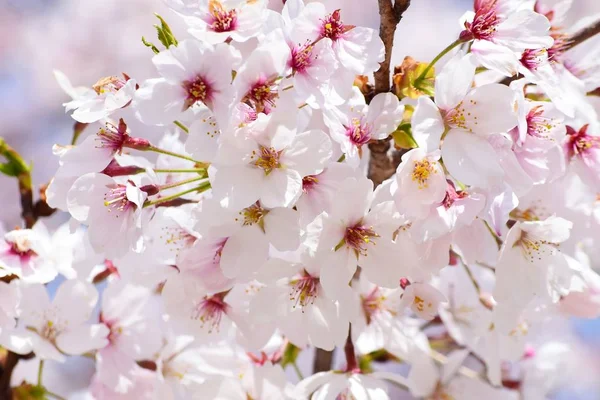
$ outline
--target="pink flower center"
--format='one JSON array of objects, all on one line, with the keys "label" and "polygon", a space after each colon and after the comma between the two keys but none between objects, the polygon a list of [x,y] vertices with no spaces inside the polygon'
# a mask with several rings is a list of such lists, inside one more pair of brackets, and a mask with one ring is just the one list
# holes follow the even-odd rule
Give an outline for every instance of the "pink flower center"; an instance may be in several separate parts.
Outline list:
[{"label": "pink flower center", "polygon": [[371,138],[371,126],[365,123],[361,120],[363,119],[353,118],[350,126],[344,126],[346,130],[345,133],[353,144],[359,147],[368,142]]},{"label": "pink flower center", "polygon": [[[465,22],[465,28],[472,38],[480,40],[491,40],[496,32],[496,27],[500,21],[496,12],[496,6],[497,0],[484,0],[476,2],[476,13],[472,23]],[[461,32],[461,37],[466,35]]]},{"label": "pink flower center", "polygon": [[192,318],[201,322],[201,328],[208,327],[208,332],[211,333],[214,331],[218,332],[223,315],[227,313],[229,306],[224,300],[224,295],[220,294],[205,297],[197,306],[192,314]]},{"label": "pink flower center", "polygon": [[276,78],[268,80],[266,79],[261,79],[254,84],[251,89],[247,92],[242,101],[248,103],[255,108],[256,112],[265,112],[267,115],[275,105],[275,101],[278,97],[277,87],[275,84]]},{"label": "pink flower center", "polygon": [[37,253],[30,248],[30,242],[25,238],[18,238],[18,240],[12,241],[6,240],[6,242],[9,247],[8,254],[20,257],[21,262],[25,262],[29,261],[32,257],[36,257]]},{"label": "pink flower center", "polygon": [[444,199],[442,203],[447,210],[454,204],[454,202],[467,196],[467,193],[464,191],[457,192],[454,185],[452,181],[447,181],[447,185],[446,194]]},{"label": "pink flower center", "polygon": [[118,128],[113,124],[109,122],[106,122],[105,127],[100,128],[97,134],[96,142],[97,144],[96,148],[103,148],[110,149],[111,152],[116,153],[120,153],[126,140],[128,136],[126,131],[127,127],[122,118],[119,123]]},{"label": "pink flower center", "polygon": [[328,38],[334,41],[338,40],[347,31],[347,27],[342,23],[340,10],[337,10],[325,17],[322,21],[320,34],[322,38]]},{"label": "pink flower center", "polygon": [[546,49],[528,49],[524,51],[520,60],[521,64],[529,70],[534,71],[544,64],[548,62],[548,55]]},{"label": "pink flower center", "polygon": [[307,193],[311,191],[318,184],[319,180],[317,176],[315,175],[310,175],[305,177],[304,177],[302,181],[302,189],[304,193]]},{"label": "pink flower center", "polygon": [[301,73],[305,71],[312,63],[316,56],[314,57],[312,56],[313,48],[312,44],[307,43],[299,47],[294,47],[291,51],[291,59],[289,65],[295,73]]},{"label": "pink flower center", "polygon": [[210,86],[202,76],[198,75],[194,79],[183,82],[183,86],[187,93],[187,97],[185,101],[185,109],[191,107],[198,102],[201,102],[205,104],[210,100],[211,89]]},{"label": "pink flower center", "polygon": [[108,208],[109,213],[114,213],[117,219],[121,213],[127,212],[136,208],[137,206],[127,198],[126,189],[126,185],[114,185],[114,187],[110,188],[108,192],[105,193],[104,198],[104,206]]},{"label": "pink flower center", "polygon": [[555,126],[554,121],[550,118],[544,116],[544,111],[543,106],[539,105],[532,108],[528,113],[526,117],[527,125],[527,134],[531,136],[542,138],[548,138],[548,134]]},{"label": "pink flower center", "polygon": [[207,22],[213,32],[227,32],[235,30],[237,26],[237,11],[234,9],[227,11],[223,6],[218,0],[209,0],[209,10],[210,16]]},{"label": "pink flower center", "polygon": [[351,227],[347,227],[344,238],[342,242],[348,247],[354,250],[357,256],[361,255],[366,257],[367,253],[367,245],[371,244],[376,245],[374,238],[378,238],[379,236],[373,229],[372,227],[367,227],[359,223]]},{"label": "pink flower center", "polygon": [[588,125],[586,123],[579,131],[575,131],[571,126],[567,126],[567,150],[570,157],[577,155],[586,155],[591,151],[600,149],[600,137],[592,136],[587,134]]},{"label": "pink flower center", "polygon": [[294,309],[299,305],[304,313],[304,308],[308,305],[312,305],[319,293],[320,281],[318,277],[311,276],[307,271],[303,271],[303,273],[297,278],[290,281],[291,290],[290,295],[290,300],[294,302]]}]

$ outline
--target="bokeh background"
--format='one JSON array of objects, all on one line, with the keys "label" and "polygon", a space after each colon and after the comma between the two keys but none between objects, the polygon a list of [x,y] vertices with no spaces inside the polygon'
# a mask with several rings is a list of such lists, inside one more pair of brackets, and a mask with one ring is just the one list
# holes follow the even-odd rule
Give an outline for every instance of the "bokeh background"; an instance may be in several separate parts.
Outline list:
[{"label": "bokeh background", "polygon": [[[184,37],[185,33],[178,17],[170,13],[160,0],[0,0],[0,135],[34,165],[33,178],[36,185],[47,183],[57,168],[57,161],[51,150],[53,143],[67,144],[71,136],[73,121],[65,112],[61,104],[69,99],[56,83],[52,71],[57,69],[65,73],[75,86],[90,86],[101,77],[125,72],[139,81],[156,75],[150,60],[152,52],[141,44],[140,38],[144,36],[155,41],[153,12],[158,12],[166,18],[178,37]],[[423,61],[430,60],[461,31],[458,21],[461,15],[472,7],[472,0],[413,0],[397,30],[393,58],[394,64],[399,64],[406,54]],[[573,355],[581,356],[581,362],[569,371],[565,371],[570,383],[556,395],[556,399],[600,399],[600,322],[573,319],[569,326],[559,326],[549,334],[573,337]],[[323,2],[342,9],[344,20],[352,24],[378,28],[377,0],[323,0]],[[0,175],[0,223],[9,228],[20,223],[18,194],[15,180]],[[600,0],[573,0],[573,5],[565,22],[567,26],[585,16],[600,13]],[[63,368],[63,375],[54,377],[58,380],[70,380],[82,370]],[[161,133],[144,127],[144,132],[135,131],[137,136],[156,137]],[[281,8],[282,0],[270,0],[272,8]]]}]

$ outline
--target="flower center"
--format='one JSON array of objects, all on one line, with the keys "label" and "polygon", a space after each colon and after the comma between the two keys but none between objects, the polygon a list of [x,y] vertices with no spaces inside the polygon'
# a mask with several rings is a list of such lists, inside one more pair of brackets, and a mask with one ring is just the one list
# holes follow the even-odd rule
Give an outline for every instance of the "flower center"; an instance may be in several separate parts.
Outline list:
[{"label": "flower center", "polygon": [[319,182],[319,178],[315,175],[311,175],[304,177],[302,180],[302,189],[304,193],[307,193],[311,191]]},{"label": "flower center", "polygon": [[496,12],[496,6],[497,0],[483,0],[481,5],[476,11],[475,17],[471,23],[465,22],[465,28],[469,31],[473,38],[480,40],[491,40],[496,32],[496,27],[500,22]]},{"label": "flower center", "polygon": [[[239,212],[239,214],[243,220],[243,226],[251,226],[256,224],[264,230],[264,216],[268,215],[268,210],[266,210],[260,206],[257,202],[251,206],[246,208]],[[236,223],[240,218],[235,218]]]},{"label": "flower center", "polygon": [[270,112],[271,108],[275,106],[275,101],[278,97],[277,87],[275,84],[276,78],[270,80],[262,79],[256,82],[244,97],[242,101],[248,103],[255,108],[256,112],[264,112],[267,114]]},{"label": "flower center", "polygon": [[291,52],[292,53],[292,57],[289,63],[294,72],[298,72],[303,73],[311,64],[313,59],[312,55],[313,47],[309,42],[301,46],[293,48]]},{"label": "flower center", "polygon": [[31,249],[31,242],[27,236],[23,234],[18,234],[18,231],[16,235],[10,235],[13,237],[9,238],[5,237],[5,241],[9,246],[8,252],[13,255],[15,255],[23,259],[28,259],[31,257],[37,256],[37,253]]},{"label": "flower center", "polygon": [[528,113],[526,117],[527,127],[527,134],[531,136],[542,138],[548,138],[548,133],[556,126],[551,118],[548,118],[543,115],[543,107],[539,105],[532,108]]},{"label": "flower center", "polygon": [[454,203],[454,202],[467,196],[467,193],[464,191],[457,192],[454,185],[451,181],[447,181],[447,185],[446,194],[444,199],[442,203],[446,209],[449,209]]},{"label": "flower center", "polygon": [[414,162],[413,170],[412,175],[412,181],[417,182],[418,186],[420,190],[424,189],[428,187],[428,181],[431,175],[437,173],[435,167],[436,163],[425,159],[423,160]]},{"label": "flower center", "polygon": [[96,82],[92,87],[96,92],[99,95],[107,93],[115,93],[125,85],[125,81],[115,76],[108,76],[110,77],[105,77]]},{"label": "flower center", "polygon": [[295,308],[299,305],[304,313],[304,308],[308,305],[312,305],[319,293],[320,282],[318,277],[314,277],[304,270],[300,277],[299,277],[290,281],[291,290],[290,295],[290,300],[294,302],[293,308]]},{"label": "flower center", "polygon": [[561,56],[564,52],[568,50],[570,45],[570,41],[568,35],[561,33],[551,33],[550,35],[553,37],[554,41],[553,45],[547,50],[548,56],[548,60],[552,63],[559,62]]},{"label": "flower center", "polygon": [[185,103],[185,109],[191,107],[198,102],[206,103],[210,94],[210,88],[206,81],[200,76],[198,76],[193,79],[188,81],[183,81],[183,86],[187,93],[187,97]]},{"label": "flower center", "polygon": [[588,125],[586,123],[579,131],[575,131],[571,126],[567,126],[567,147],[570,157],[577,155],[585,154],[591,150],[600,148],[600,137],[592,136],[587,134]]},{"label": "flower center", "polygon": [[334,41],[338,40],[345,33],[347,29],[340,19],[341,15],[340,10],[337,10],[327,16],[322,20],[321,31],[321,38],[328,38]]},{"label": "flower center", "polygon": [[528,49],[524,51],[520,60],[521,64],[529,70],[534,71],[544,64],[548,62],[548,53],[546,49]]},{"label": "flower center", "polygon": [[211,29],[215,32],[227,32],[231,31],[235,29],[237,25],[237,11],[234,9],[227,11],[223,6],[218,0],[209,0],[209,9],[210,17],[208,23]]},{"label": "flower center", "polygon": [[[467,126],[467,117],[471,117],[471,113],[466,111],[462,101],[456,106],[456,107],[444,113],[444,119],[447,126],[454,128],[459,128],[467,131],[473,133],[473,129]],[[469,103],[471,107],[476,105],[478,103],[474,100],[470,100]],[[475,126],[478,124],[476,115],[473,118]]]},{"label": "flower center", "polygon": [[199,320],[203,329],[206,325],[208,329],[208,333],[212,333],[214,331],[219,332],[220,325],[223,315],[226,314],[229,308],[228,304],[224,300],[224,295],[220,294],[209,296],[207,296],[197,305],[192,314],[192,319]]},{"label": "flower center", "polygon": [[516,246],[520,247],[525,258],[532,263],[536,260],[542,260],[543,256],[555,254],[558,249],[559,244],[540,239],[533,237],[525,232],[522,232],[520,239],[516,241],[513,247]]},{"label": "flower center", "polygon": [[118,128],[113,124],[109,122],[106,122],[105,127],[101,127],[97,133],[96,144],[97,142],[97,148],[105,148],[110,149],[113,153],[121,152],[125,141],[127,139],[127,135],[126,131],[127,127],[123,121],[124,120],[120,120]]},{"label": "flower center", "polygon": [[357,146],[360,146],[368,142],[371,138],[371,128],[368,124],[363,124],[362,120],[358,118],[353,118],[351,121],[351,125],[347,127],[345,126],[346,130],[346,134],[349,138],[351,142]]},{"label": "flower center", "polygon": [[344,244],[355,251],[357,257],[360,255],[367,256],[367,245],[370,244],[376,245],[374,238],[380,237],[371,227],[362,226],[360,223],[346,229],[344,238],[340,244],[336,248],[336,250],[340,248],[342,244]]},{"label": "flower center", "polygon": [[250,158],[255,166],[264,170],[265,175],[269,175],[272,171],[281,167],[280,161],[279,161],[282,151],[278,151],[271,147],[264,147],[260,146],[259,152],[255,151],[252,152]]},{"label": "flower center", "polygon": [[361,295],[361,299],[362,307],[364,313],[368,324],[370,324],[374,316],[381,312],[386,311],[392,314],[392,315],[396,315],[396,313],[385,306],[385,302],[387,298],[381,291],[378,287],[374,287],[370,293],[366,296]]},{"label": "flower center", "polygon": [[134,210],[137,206],[127,198],[126,189],[126,185],[114,185],[109,191],[105,193],[104,198],[104,206],[108,208],[108,212],[115,212],[118,219],[120,214],[126,212],[133,208]]}]

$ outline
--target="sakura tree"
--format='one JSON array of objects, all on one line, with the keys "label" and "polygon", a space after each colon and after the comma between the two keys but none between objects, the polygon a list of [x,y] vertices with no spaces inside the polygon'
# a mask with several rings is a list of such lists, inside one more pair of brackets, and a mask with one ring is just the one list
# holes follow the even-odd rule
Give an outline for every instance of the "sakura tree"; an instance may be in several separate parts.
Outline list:
[{"label": "sakura tree", "polygon": [[[460,21],[463,30],[457,38],[439,38],[441,53],[430,62],[407,58],[391,72],[391,55],[396,27],[409,7],[410,0],[379,0],[380,31],[345,23],[343,9],[328,9],[327,2],[286,0],[280,12],[270,9],[266,0],[164,0],[187,28],[187,36],[175,35],[163,17],[158,15],[157,38],[127,45],[146,46],[156,73],[146,81],[124,73],[128,65],[114,66],[116,74],[78,88],[59,70],[55,78],[72,100],[63,105],[75,122],[72,136],[52,148],[60,167],[35,197],[30,165],[2,139],[0,172],[17,179],[21,199],[23,227],[4,227],[0,244],[0,345],[4,350],[0,380],[0,399],[218,399],[229,400],[322,399],[545,399],[585,362],[563,329],[570,317],[595,318],[600,315],[599,239],[600,235],[600,125],[593,99],[600,87],[600,17],[590,18],[572,29],[562,23],[570,1],[530,0],[476,0]],[[46,377],[49,362],[68,363],[79,357],[92,360],[96,371],[83,390],[61,392]],[[18,380],[13,373],[20,363],[36,361],[37,380]],[[42,220],[60,211],[69,220],[57,229],[48,229]],[[152,141],[134,125],[163,129],[162,139]]]}]

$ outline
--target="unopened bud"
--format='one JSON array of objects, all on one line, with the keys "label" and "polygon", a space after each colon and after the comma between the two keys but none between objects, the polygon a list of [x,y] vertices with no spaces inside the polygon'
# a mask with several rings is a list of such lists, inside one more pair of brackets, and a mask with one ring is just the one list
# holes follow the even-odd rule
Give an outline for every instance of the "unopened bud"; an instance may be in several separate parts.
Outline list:
[{"label": "unopened bud", "polygon": [[407,278],[401,278],[399,282],[399,284],[402,289],[406,289],[411,283],[410,282]]},{"label": "unopened bud", "polygon": [[150,185],[145,185],[139,188],[142,191],[146,193],[150,196],[152,196],[158,194],[160,190],[159,186],[154,184],[148,184]]},{"label": "unopened bud", "polygon": [[133,175],[145,172],[144,168],[136,166],[123,166],[119,165],[117,161],[113,159],[105,169],[101,173],[111,177]]}]

